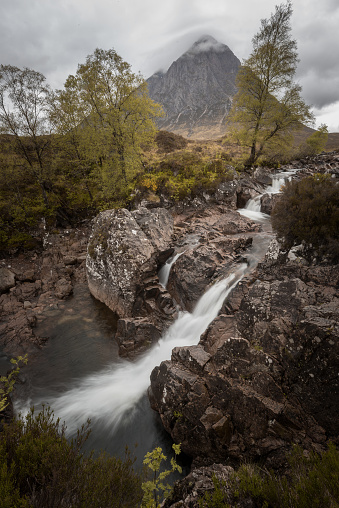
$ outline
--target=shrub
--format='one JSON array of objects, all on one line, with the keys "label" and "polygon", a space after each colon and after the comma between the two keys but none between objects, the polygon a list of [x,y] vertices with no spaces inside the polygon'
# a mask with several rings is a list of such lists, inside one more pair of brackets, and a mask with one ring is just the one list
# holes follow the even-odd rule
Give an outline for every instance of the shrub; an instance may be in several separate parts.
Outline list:
[{"label": "shrub", "polygon": [[128,454],[124,460],[101,454],[95,459],[92,452],[87,456],[81,451],[89,435],[89,422],[78,431],[76,438],[67,441],[65,434],[65,426],[60,424],[59,419],[55,420],[53,413],[49,408],[44,408],[36,416],[33,408],[25,418],[18,418],[8,425],[4,425],[4,430],[0,434],[0,448],[1,454],[0,467],[1,499],[8,499],[8,503],[0,506],[23,506],[51,508],[58,507],[86,508],[105,507],[135,507],[142,499],[141,476],[133,470],[133,461]]},{"label": "shrub", "polygon": [[179,135],[163,130],[159,130],[155,137],[155,140],[160,151],[167,152],[171,152],[175,150],[179,150],[184,148],[188,145],[188,140]]},{"label": "shrub", "polygon": [[[163,461],[166,461],[167,457],[162,453],[162,448],[158,447],[152,451],[147,453],[144,460],[144,465],[148,467],[152,474],[152,478],[141,485],[144,493],[143,497],[142,506],[145,508],[158,508],[160,505],[158,501],[163,497],[167,498],[173,488],[168,484],[164,484],[163,481],[168,476],[175,471],[182,472],[182,468],[177,464],[176,459],[172,457],[170,462],[171,464],[171,469],[161,471],[161,465]],[[180,455],[180,445],[172,445],[175,455]]]},{"label": "shrub", "polygon": [[214,489],[211,493],[206,493],[199,503],[199,507],[204,508],[238,506],[252,506],[256,508],[332,508],[339,506],[339,453],[335,446],[330,443],[327,451],[321,455],[313,452],[306,457],[300,447],[296,447],[288,457],[288,461],[290,465],[290,473],[286,476],[281,476],[272,472],[261,469],[256,465],[244,464],[236,471],[228,483],[213,479]]},{"label": "shrub", "polygon": [[304,244],[306,257],[310,258],[314,256],[320,257],[326,256],[331,260],[336,262],[339,258],[339,186],[327,175],[316,174],[316,175],[304,178],[300,181],[287,182],[283,189],[282,195],[272,211],[272,226],[284,248],[289,249],[295,245]]}]

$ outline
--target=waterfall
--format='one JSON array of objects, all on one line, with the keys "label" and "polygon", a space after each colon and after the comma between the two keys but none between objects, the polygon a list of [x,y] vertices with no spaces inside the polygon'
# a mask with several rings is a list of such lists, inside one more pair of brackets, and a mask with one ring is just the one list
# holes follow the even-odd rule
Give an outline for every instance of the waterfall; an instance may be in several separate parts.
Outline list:
[{"label": "waterfall", "polygon": [[240,214],[249,218],[252,220],[260,221],[266,221],[268,217],[268,215],[261,212],[261,199],[262,195],[259,195],[254,198],[249,200],[246,204],[245,208],[239,209],[237,210]]},{"label": "waterfall", "polygon": [[166,288],[170,272],[172,266],[176,261],[184,252],[185,251],[178,253],[174,256],[170,257],[167,261],[162,267],[159,271],[158,274],[160,284],[165,288]]},{"label": "waterfall", "polygon": [[266,188],[266,193],[274,194],[282,192],[281,191],[281,189],[288,179],[289,182],[291,180],[293,175],[296,173],[297,169],[293,169],[293,170],[275,174],[276,175],[272,175],[272,184]]},{"label": "waterfall", "polygon": [[291,180],[293,176],[299,169],[293,169],[285,172],[277,173],[272,176],[272,181],[271,185],[266,188],[263,194],[258,195],[247,202],[245,208],[239,209],[238,208],[238,212],[242,215],[254,220],[261,222],[265,222],[269,217],[268,215],[261,212],[261,199],[264,194],[273,194],[280,193],[282,187],[286,182],[286,180]]},{"label": "waterfall", "polygon": [[109,432],[113,433],[121,423],[133,416],[133,410],[148,388],[152,370],[164,360],[170,360],[172,349],[177,346],[188,346],[198,344],[201,335],[216,317],[226,297],[244,275],[247,268],[247,264],[243,264],[225,279],[215,284],[201,297],[192,313],[182,312],[155,346],[142,357],[135,362],[122,361],[97,374],[89,376],[81,381],[78,385],[53,400],[48,401],[55,413],[62,421],[66,421],[68,432],[73,433],[88,417],[93,421],[100,421]]}]

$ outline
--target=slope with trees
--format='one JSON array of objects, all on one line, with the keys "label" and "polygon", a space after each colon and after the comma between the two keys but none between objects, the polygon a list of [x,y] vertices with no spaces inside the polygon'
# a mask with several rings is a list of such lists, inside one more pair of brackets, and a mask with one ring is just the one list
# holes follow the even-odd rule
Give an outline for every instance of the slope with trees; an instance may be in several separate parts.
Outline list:
[{"label": "slope with trees", "polygon": [[30,247],[36,245],[35,236],[41,235],[42,227],[66,226],[73,222],[95,214],[99,209],[127,205],[134,185],[133,181],[139,171],[143,172],[143,150],[154,141],[156,131],[153,119],[161,114],[161,108],[148,97],[146,84],[140,75],[133,74],[130,67],[114,50],[97,50],[78,67],[76,74],[68,77],[63,90],[52,92],[43,75],[33,70],[1,65],[0,73],[0,250],[21,246]]}]

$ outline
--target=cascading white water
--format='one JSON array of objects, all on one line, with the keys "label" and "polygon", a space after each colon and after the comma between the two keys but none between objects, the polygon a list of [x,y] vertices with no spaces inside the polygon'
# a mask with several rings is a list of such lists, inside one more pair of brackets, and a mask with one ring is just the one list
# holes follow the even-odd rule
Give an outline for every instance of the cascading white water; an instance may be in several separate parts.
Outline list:
[{"label": "cascading white water", "polygon": [[261,209],[261,199],[262,195],[259,195],[254,198],[249,200],[246,204],[245,208],[241,209],[238,209],[238,212],[242,215],[247,217],[253,220],[262,221],[267,219],[268,215],[265,214],[260,211]]},{"label": "cascading white water", "polygon": [[282,173],[278,173],[274,175],[272,175],[272,184],[266,188],[266,193],[273,194],[280,193],[283,185],[285,184],[287,180],[291,180],[293,175],[296,173],[297,169],[293,169],[295,170],[287,171]]},{"label": "cascading white water", "polygon": [[[238,212],[242,215],[254,220],[262,222],[267,220],[269,216],[261,211],[261,200],[263,193],[247,201],[245,208],[239,209],[238,208]],[[292,176],[299,170],[294,169],[289,171],[278,173],[272,176],[272,184],[266,188],[264,194],[273,194],[280,193],[282,187],[286,182],[287,180],[291,180]]]},{"label": "cascading white water", "polygon": [[151,371],[164,360],[170,359],[172,350],[175,346],[190,346],[198,343],[201,335],[217,315],[226,297],[232,289],[244,275],[247,268],[247,264],[241,264],[237,270],[228,277],[212,286],[201,298],[194,309],[193,313],[183,312],[154,347],[143,357],[134,363],[123,361],[119,364],[102,372],[85,378],[79,385],[53,400],[48,401],[53,408],[56,415],[66,422],[68,431],[72,434],[88,417],[93,421],[100,420],[112,433],[125,418],[132,417],[134,408],[149,386]]},{"label": "cascading white water", "polygon": [[185,251],[178,253],[174,256],[169,259],[162,267],[159,271],[158,274],[160,284],[165,288],[166,288],[169,276],[172,266],[176,261],[184,252]]}]

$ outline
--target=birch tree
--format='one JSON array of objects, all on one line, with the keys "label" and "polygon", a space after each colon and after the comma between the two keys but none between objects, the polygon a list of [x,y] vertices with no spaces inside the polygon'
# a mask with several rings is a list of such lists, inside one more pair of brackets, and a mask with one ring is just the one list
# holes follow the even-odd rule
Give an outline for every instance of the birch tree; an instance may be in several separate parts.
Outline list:
[{"label": "birch tree", "polygon": [[49,199],[48,195],[51,178],[51,139],[49,135],[49,127],[48,120],[49,116],[48,109],[50,89],[45,82],[45,77],[40,73],[27,68],[22,70],[16,67],[8,65],[0,65],[0,133],[10,135],[15,147],[17,158],[16,167],[23,172],[28,172],[35,182],[39,185],[45,206],[49,208]]},{"label": "birch tree", "polygon": [[313,115],[301,96],[301,86],[294,81],[298,61],[297,46],[296,42],[291,36],[290,20],[292,13],[292,4],[288,2],[275,7],[275,13],[268,19],[261,20],[261,27],[258,33],[252,39],[253,49],[249,58],[244,61],[238,73],[236,82],[238,91],[233,100],[233,104],[229,119],[231,126],[231,134],[240,144],[249,148],[250,154],[244,165],[249,167],[256,163],[259,158],[278,146],[288,146],[293,141],[293,132],[302,128],[304,124],[313,124],[314,119]]},{"label": "birch tree", "polygon": [[154,117],[161,115],[161,108],[149,98],[146,84],[141,76],[132,72],[130,65],[126,62],[112,49],[108,50],[96,49],[93,54],[88,56],[84,64],[79,65],[75,75],[70,75],[66,81],[63,90],[57,92],[54,97],[54,112],[52,116],[56,128],[72,146],[77,163],[98,182],[106,199],[121,194],[141,166],[141,158],[142,146],[154,140],[155,130]]}]

